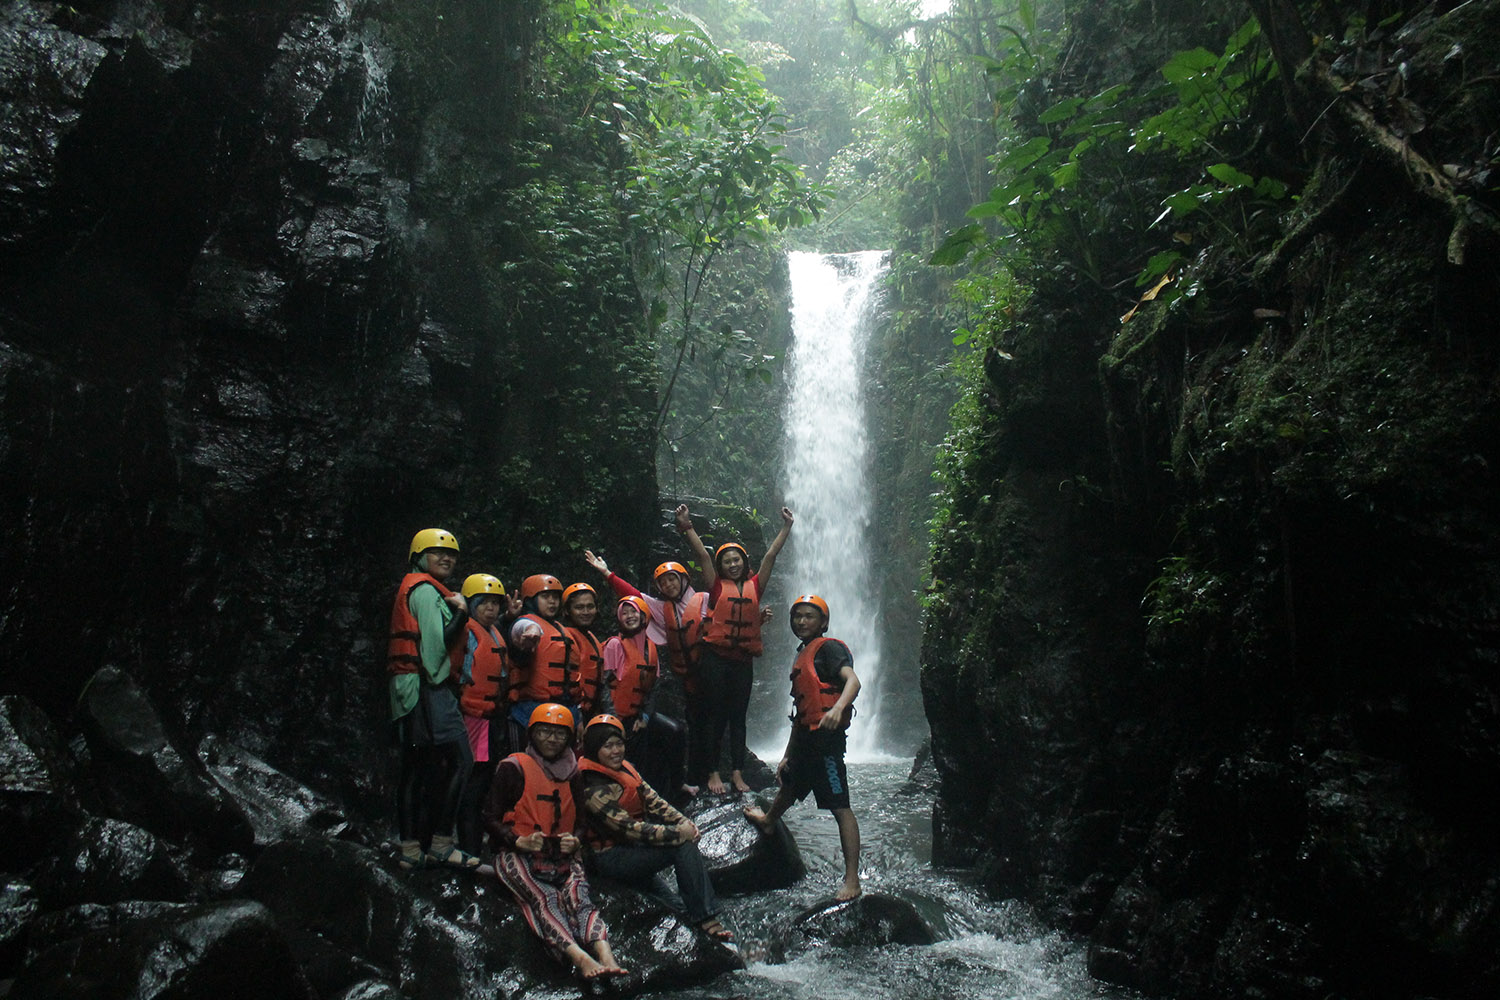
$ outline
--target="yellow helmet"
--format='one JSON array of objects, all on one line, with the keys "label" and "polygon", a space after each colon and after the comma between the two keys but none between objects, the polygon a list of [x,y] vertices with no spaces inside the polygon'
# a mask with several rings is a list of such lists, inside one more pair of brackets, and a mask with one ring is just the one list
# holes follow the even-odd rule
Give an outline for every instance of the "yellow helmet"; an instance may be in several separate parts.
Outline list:
[{"label": "yellow helmet", "polygon": [[493,575],[480,573],[475,573],[465,578],[462,584],[461,593],[466,600],[478,595],[488,595],[502,597],[507,593],[501,581]]},{"label": "yellow helmet", "polygon": [[437,528],[428,528],[419,531],[413,536],[410,547],[409,560],[414,560],[422,553],[432,548],[449,549],[455,552],[459,552],[459,545],[454,535],[445,529]]},{"label": "yellow helmet", "polygon": [[537,706],[530,715],[528,725],[528,730],[533,726],[540,724],[547,724],[565,727],[572,730],[574,724],[572,711],[566,706],[555,703],[544,703]]}]

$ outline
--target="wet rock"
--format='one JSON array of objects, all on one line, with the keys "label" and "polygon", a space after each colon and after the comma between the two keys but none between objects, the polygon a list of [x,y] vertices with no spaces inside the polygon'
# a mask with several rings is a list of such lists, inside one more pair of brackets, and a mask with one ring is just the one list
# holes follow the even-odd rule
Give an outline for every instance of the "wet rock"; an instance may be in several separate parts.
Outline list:
[{"label": "wet rock", "polygon": [[313,994],[292,957],[291,950],[267,908],[253,902],[233,901],[169,909],[57,943],[38,954],[16,979],[12,994],[34,1000],[151,1000],[158,998],[212,997],[216,1000],[312,1000]]},{"label": "wet rock", "polygon": [[27,961],[33,961],[43,952],[57,943],[104,931],[117,930],[127,925],[183,913],[191,909],[193,904],[167,901],[132,900],[113,904],[86,903],[46,912],[36,917],[27,936]]},{"label": "wet rock", "polygon": [[10,3],[0,10],[0,146],[6,153],[0,160],[0,187],[8,196],[0,200],[0,247],[6,247],[35,232],[47,215],[48,197],[57,182],[56,162],[59,145],[77,128],[88,83],[109,50],[52,22],[41,5]]},{"label": "wet rock", "polygon": [[609,927],[611,944],[617,959],[631,973],[619,980],[615,988],[633,992],[678,987],[707,981],[721,974],[743,967],[743,962],[737,950],[709,938],[696,928],[686,924],[657,900],[626,887],[611,883],[592,885],[593,897]]},{"label": "wet rock", "polygon": [[743,808],[753,800],[737,798],[721,801],[705,802],[701,796],[685,810],[701,831],[699,846],[708,867],[716,892],[725,895],[762,891],[790,886],[807,874],[797,845],[782,821],[773,834],[765,836],[744,817]]},{"label": "wet rock", "polygon": [[509,969],[518,956],[534,956],[535,976],[548,977],[548,963],[501,886],[493,880],[483,885],[477,876],[422,871],[398,876],[392,863],[366,848],[343,840],[301,839],[273,844],[262,853],[241,883],[240,892],[266,905],[283,925],[300,929],[292,944],[300,961],[305,962],[319,995],[336,995],[372,978],[393,983],[406,995],[435,1000],[491,1000],[499,992],[512,993],[517,973]]},{"label": "wet rock", "polygon": [[30,883],[20,879],[6,877],[0,880],[0,980],[12,977],[21,962],[26,927],[39,910],[40,904]]},{"label": "wet rock", "polygon": [[73,761],[45,713],[23,696],[0,697],[0,826],[6,830],[7,857],[4,869],[19,873],[50,856],[58,840],[65,837],[83,821]]},{"label": "wet rock", "polygon": [[193,892],[190,881],[155,835],[137,826],[112,818],[91,818],[62,843],[57,853],[39,872],[37,886],[50,908],[86,902],[111,903],[129,900],[187,901]]},{"label": "wet rock", "polygon": [[107,666],[95,674],[79,698],[78,715],[91,755],[91,766],[101,798],[110,812],[166,838],[181,841],[199,838],[221,849],[244,850],[254,845],[254,834],[250,821],[235,803],[226,796],[196,757],[182,754],[172,743],[146,695],[128,675],[116,668]]},{"label": "wet rock", "polygon": [[937,936],[911,903],[891,896],[867,893],[853,900],[827,902],[804,911],[794,920],[787,942],[789,949],[823,946],[846,948],[861,946],[906,945],[932,945]]},{"label": "wet rock", "polygon": [[211,733],[199,743],[197,755],[219,786],[239,805],[251,824],[257,846],[281,840],[314,835],[337,836],[349,828],[348,821],[340,807],[257,757]]}]

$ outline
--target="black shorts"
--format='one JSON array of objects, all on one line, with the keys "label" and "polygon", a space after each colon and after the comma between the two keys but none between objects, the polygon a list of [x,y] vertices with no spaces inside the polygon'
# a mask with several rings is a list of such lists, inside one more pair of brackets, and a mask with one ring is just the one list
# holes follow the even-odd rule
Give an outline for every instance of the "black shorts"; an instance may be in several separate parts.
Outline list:
[{"label": "black shorts", "polygon": [[812,791],[817,807],[824,809],[850,808],[850,802],[845,761],[846,738],[844,731],[799,730],[793,741],[782,780],[782,789],[796,801],[800,801]]}]

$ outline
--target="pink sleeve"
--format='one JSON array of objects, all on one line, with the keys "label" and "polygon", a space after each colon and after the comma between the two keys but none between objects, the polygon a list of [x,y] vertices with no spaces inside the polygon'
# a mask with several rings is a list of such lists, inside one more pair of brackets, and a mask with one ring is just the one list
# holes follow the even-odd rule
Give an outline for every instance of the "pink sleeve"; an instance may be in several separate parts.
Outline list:
[{"label": "pink sleeve", "polygon": [[604,644],[603,651],[604,666],[617,681],[622,676],[626,660],[621,638],[617,636],[613,636]]}]

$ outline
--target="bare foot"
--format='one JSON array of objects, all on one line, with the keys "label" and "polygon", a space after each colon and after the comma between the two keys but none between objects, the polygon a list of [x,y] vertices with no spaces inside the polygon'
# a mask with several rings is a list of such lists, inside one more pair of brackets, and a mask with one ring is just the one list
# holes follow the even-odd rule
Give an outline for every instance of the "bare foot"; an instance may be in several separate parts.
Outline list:
[{"label": "bare foot", "polygon": [[742,794],[750,793],[751,789],[743,778],[741,772],[733,771],[731,777],[731,781],[733,786],[736,791]]},{"label": "bare foot", "polygon": [[774,831],[774,825],[762,810],[754,806],[748,806],[742,811],[746,818],[764,835],[771,835]]},{"label": "bare foot", "polygon": [[851,879],[846,879],[838,893],[834,896],[836,901],[845,901],[854,899],[858,897],[862,894],[862,889],[858,877],[856,876]]},{"label": "bare foot", "polygon": [[607,973],[608,969],[586,953],[582,953],[578,956],[573,957],[572,961],[583,979],[591,980]]},{"label": "bare foot", "polygon": [[710,773],[707,783],[707,787],[710,793],[717,795],[722,795],[726,793],[727,787],[717,772]]}]

